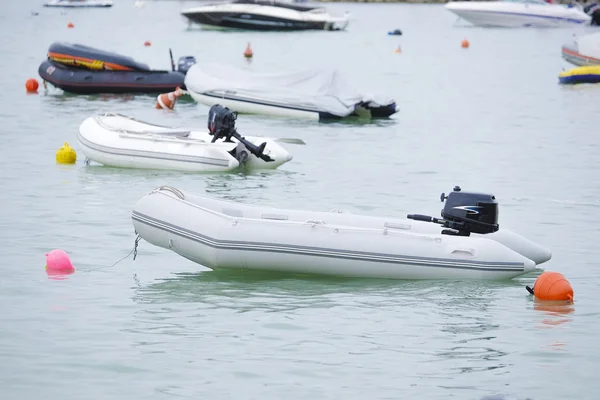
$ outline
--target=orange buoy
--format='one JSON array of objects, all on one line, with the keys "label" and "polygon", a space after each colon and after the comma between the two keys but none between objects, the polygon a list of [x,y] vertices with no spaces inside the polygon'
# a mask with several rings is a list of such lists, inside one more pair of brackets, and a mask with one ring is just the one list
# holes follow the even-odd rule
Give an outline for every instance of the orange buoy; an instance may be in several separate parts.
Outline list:
[{"label": "orange buoy", "polygon": [[144,46],[147,46],[145,47],[151,46],[151,42],[150,41],[146,41],[145,43],[144,41]]},{"label": "orange buoy", "polygon": [[184,93],[178,86],[177,89],[173,92],[162,94],[157,97],[156,109],[166,109],[170,110],[174,109],[176,103],[178,98]]},{"label": "orange buoy", "polygon": [[470,44],[468,40],[465,37],[461,43],[461,47],[464,48],[468,48]]},{"label": "orange buoy", "polygon": [[250,43],[248,43],[247,47],[243,53],[244,57],[248,58],[252,58],[253,56],[253,51],[252,51]]},{"label": "orange buoy", "polygon": [[31,78],[26,81],[25,86],[28,93],[37,93],[37,92],[39,85],[38,81],[36,79],[32,78]]},{"label": "orange buoy", "polygon": [[401,53],[401,47],[399,46],[395,49],[395,53]]},{"label": "orange buoy", "polygon": [[555,272],[543,272],[536,280],[533,289],[528,286],[525,288],[539,300],[560,301],[568,301],[573,302],[574,296],[573,290],[570,284],[562,274]]},{"label": "orange buoy", "polygon": [[67,26],[69,28],[74,28],[74,24],[71,22],[69,22]]}]

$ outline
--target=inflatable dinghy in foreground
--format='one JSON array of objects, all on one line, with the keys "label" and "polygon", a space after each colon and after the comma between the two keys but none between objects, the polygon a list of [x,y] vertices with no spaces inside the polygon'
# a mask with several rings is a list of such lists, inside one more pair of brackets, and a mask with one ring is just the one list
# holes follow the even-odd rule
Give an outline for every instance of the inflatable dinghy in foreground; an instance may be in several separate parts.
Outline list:
[{"label": "inflatable dinghy in foreground", "polygon": [[257,137],[244,137],[237,133],[235,126],[236,114],[218,104],[209,110],[209,131],[194,131],[151,124],[118,114],[106,113],[87,118],[80,126],[77,138],[83,152],[89,160],[108,166],[130,168],[174,170],[197,172],[220,171],[230,171],[242,166],[252,169],[274,169],[291,160],[293,156],[271,138]]},{"label": "inflatable dinghy in foreground", "polygon": [[170,250],[190,260],[213,269],[234,269],[263,270],[358,277],[405,279],[510,279],[534,270],[535,266],[550,260],[551,254],[545,248],[517,234],[505,229],[500,230],[498,223],[498,205],[493,195],[460,191],[458,187],[441,201],[446,200],[441,219],[415,214],[403,219],[364,216],[341,212],[320,212],[270,208],[226,201],[191,193],[163,185],[140,199],[135,206],[132,215],[133,225],[137,234],[151,244]]}]

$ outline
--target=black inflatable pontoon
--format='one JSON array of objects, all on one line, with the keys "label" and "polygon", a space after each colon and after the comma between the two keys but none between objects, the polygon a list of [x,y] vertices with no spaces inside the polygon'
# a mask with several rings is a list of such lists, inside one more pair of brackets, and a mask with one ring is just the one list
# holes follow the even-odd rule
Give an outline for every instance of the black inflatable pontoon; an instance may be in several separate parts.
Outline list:
[{"label": "black inflatable pontoon", "polygon": [[43,61],[39,67],[38,72],[41,78],[56,87],[68,92],[80,94],[113,93],[161,93],[175,90],[178,87],[185,89],[184,81],[187,70],[196,60],[192,57],[180,57],[177,70],[171,58],[172,71],[151,70],[148,65],[140,63],[129,57],[77,44],[61,43],[53,43],[49,48],[47,60]]}]

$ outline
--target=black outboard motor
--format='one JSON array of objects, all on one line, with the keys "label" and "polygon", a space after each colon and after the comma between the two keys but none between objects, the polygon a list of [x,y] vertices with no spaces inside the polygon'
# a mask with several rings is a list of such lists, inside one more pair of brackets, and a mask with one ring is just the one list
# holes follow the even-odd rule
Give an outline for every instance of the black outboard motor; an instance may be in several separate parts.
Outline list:
[{"label": "black outboard motor", "polygon": [[231,137],[235,138],[248,149],[251,153],[265,161],[270,162],[274,160],[267,155],[263,154],[266,146],[266,142],[263,142],[259,147],[248,141],[237,132],[235,126],[235,121],[237,117],[237,112],[234,112],[223,106],[218,104],[215,104],[210,108],[208,116],[208,126],[209,132],[213,137],[210,143],[214,143],[217,139],[222,138],[226,142],[232,142]]},{"label": "black outboard motor", "polygon": [[182,73],[185,74],[187,73],[190,67],[196,63],[196,61],[195,57],[191,56],[183,56],[178,59],[177,70],[177,71]]},{"label": "black outboard motor", "polygon": [[450,235],[467,236],[471,233],[486,234],[495,232],[499,230],[498,217],[498,204],[494,195],[481,193],[469,192],[462,192],[460,187],[456,186],[453,191],[446,196],[443,192],[440,197],[441,201],[447,200],[445,205],[441,213],[442,219],[418,214],[409,214],[407,218],[421,221],[437,223],[448,229],[444,229],[441,233]]}]

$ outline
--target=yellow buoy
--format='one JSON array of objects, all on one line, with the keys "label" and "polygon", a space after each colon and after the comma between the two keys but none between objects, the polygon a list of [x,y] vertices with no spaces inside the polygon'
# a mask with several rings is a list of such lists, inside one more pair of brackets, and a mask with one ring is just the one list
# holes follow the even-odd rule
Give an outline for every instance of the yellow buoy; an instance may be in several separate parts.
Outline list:
[{"label": "yellow buoy", "polygon": [[75,150],[71,148],[67,141],[63,146],[58,149],[56,153],[56,162],[60,164],[75,164],[77,156]]}]

